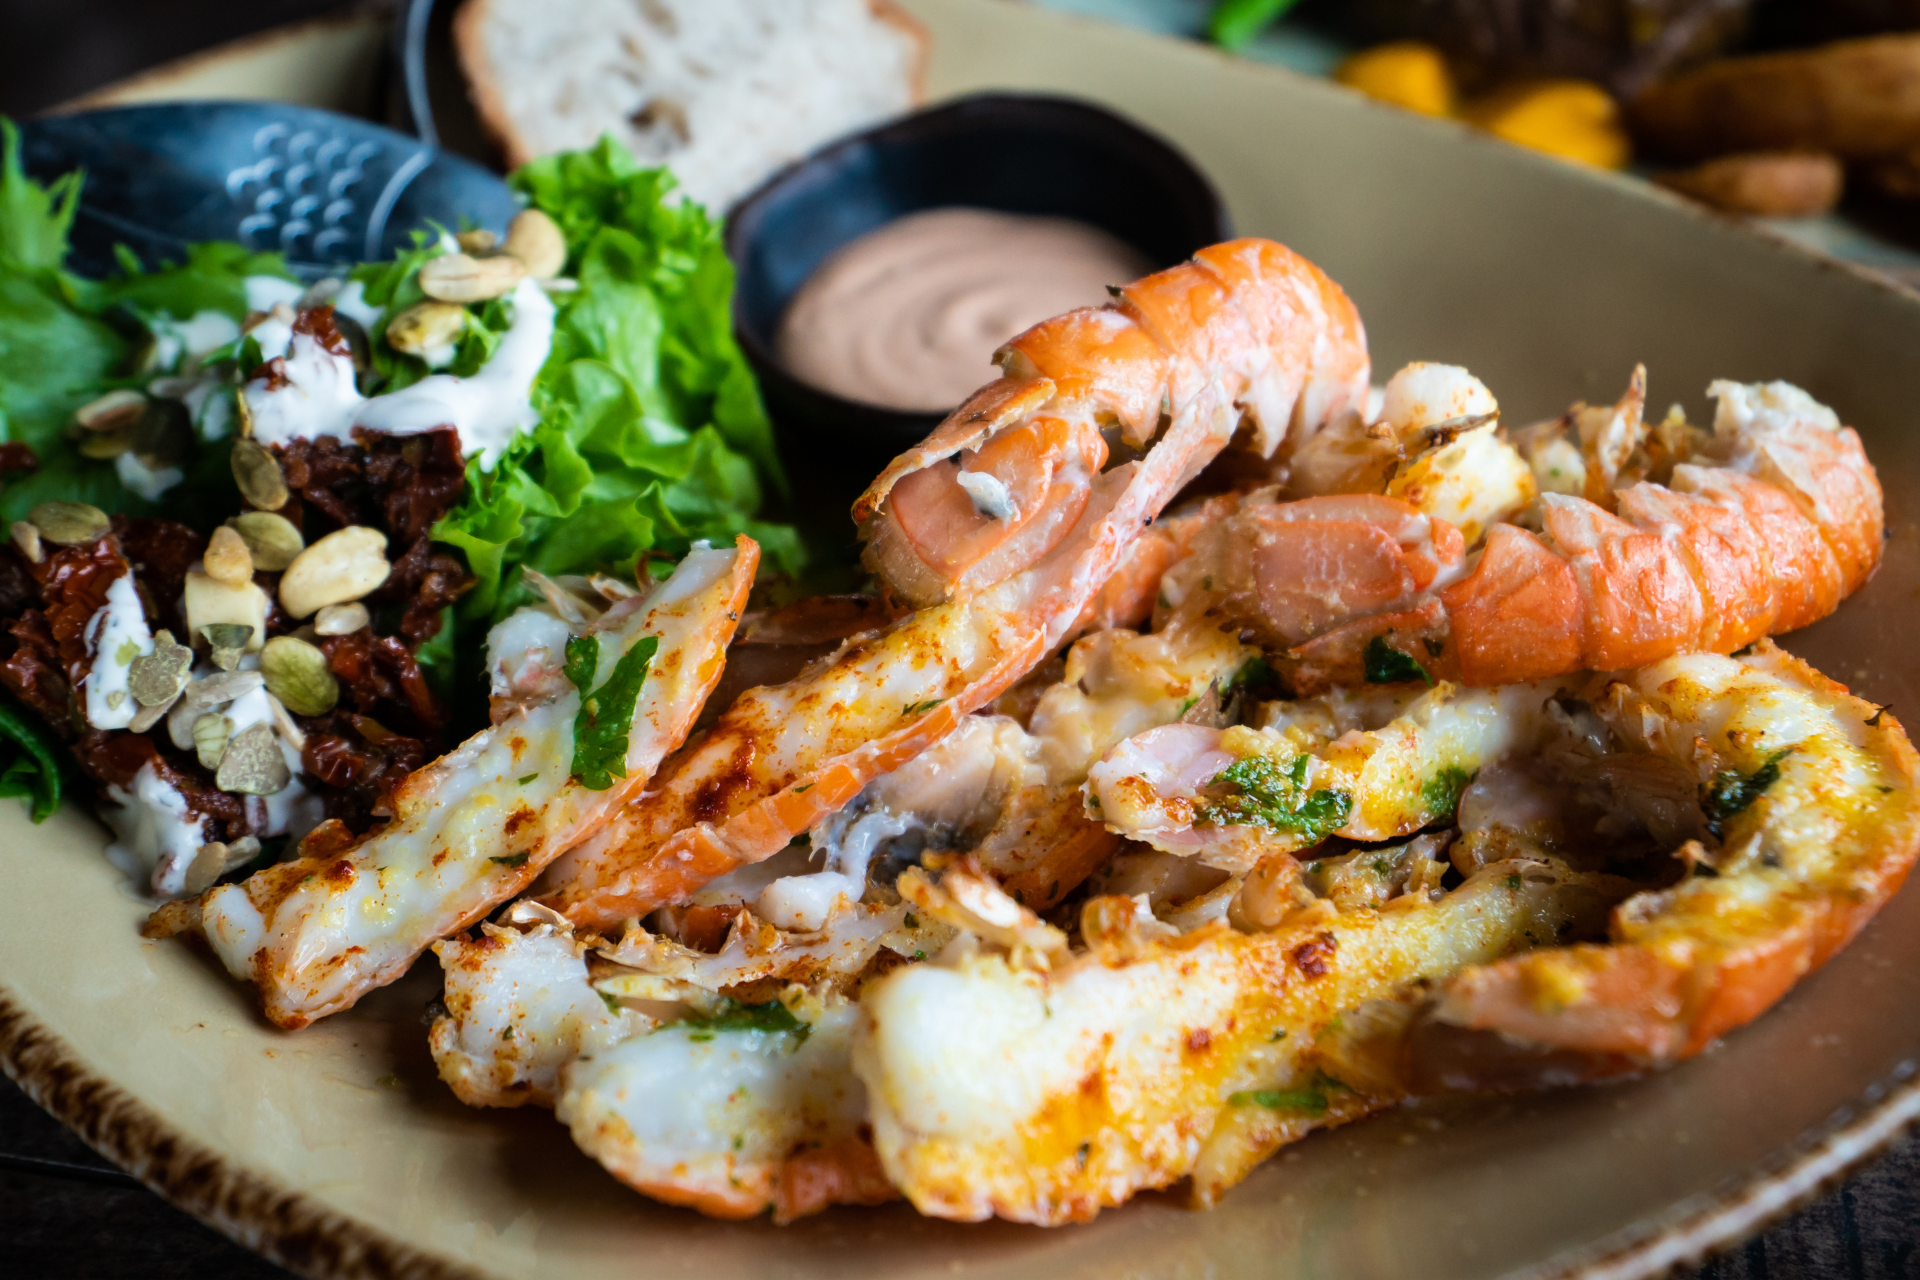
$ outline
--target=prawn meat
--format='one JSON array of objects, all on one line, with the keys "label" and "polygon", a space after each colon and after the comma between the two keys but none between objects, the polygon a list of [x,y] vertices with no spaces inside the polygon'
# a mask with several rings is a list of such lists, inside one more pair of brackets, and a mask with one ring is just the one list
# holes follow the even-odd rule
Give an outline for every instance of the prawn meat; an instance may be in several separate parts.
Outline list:
[{"label": "prawn meat", "polygon": [[[556,654],[521,662],[513,675],[531,690],[524,701],[496,696],[502,717],[445,757],[408,776],[392,794],[393,820],[363,839],[336,824],[325,824],[303,843],[299,857],[159,912],[149,928],[162,933],[197,927],[233,974],[256,982],[269,1019],[292,1030],[350,1006],[365,992],[394,980],[434,941],[455,934],[523,890],[550,861],[595,831],[644,786],[661,759],[679,743],[720,673],[725,651],[753,581],[759,547],[743,535],[732,549],[694,549],[664,584],[616,604],[597,620],[575,623],[580,637],[596,640],[577,689]],[[630,727],[600,790],[575,774],[577,726],[583,722],[584,688],[608,698],[615,670],[642,645],[654,646],[631,710]],[[556,638],[575,633],[555,619]]]}]

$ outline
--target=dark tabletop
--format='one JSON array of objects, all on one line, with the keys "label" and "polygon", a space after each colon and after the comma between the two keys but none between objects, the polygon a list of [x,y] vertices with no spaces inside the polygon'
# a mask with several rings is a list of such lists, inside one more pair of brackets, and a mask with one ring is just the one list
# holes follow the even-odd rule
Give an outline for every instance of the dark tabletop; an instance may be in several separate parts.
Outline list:
[{"label": "dark tabletop", "polygon": [[[287,1274],[191,1219],[104,1162],[7,1082],[0,1078],[0,1275],[21,1278],[181,1280],[262,1280]],[[151,65],[218,42],[340,7],[338,0],[0,0],[0,113],[28,113]],[[1911,1137],[1837,1191],[1755,1240],[1690,1275],[1720,1280],[1920,1280],[1920,1138]]]}]

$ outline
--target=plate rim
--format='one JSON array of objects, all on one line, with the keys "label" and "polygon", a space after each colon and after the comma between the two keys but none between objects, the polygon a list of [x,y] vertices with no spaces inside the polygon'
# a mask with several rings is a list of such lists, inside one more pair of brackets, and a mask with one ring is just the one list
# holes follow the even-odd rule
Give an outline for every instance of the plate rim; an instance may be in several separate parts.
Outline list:
[{"label": "plate rim", "polygon": [[[31,1014],[0,975],[0,1072],[95,1151],[172,1205],[242,1246],[310,1280],[494,1280],[494,1274],[412,1244],[226,1157],[163,1119],[128,1089],[100,1075],[65,1039]],[[1920,1126],[1920,1062],[1908,1059],[1798,1139],[1752,1168],[1590,1243],[1567,1247],[1539,1262],[1505,1274],[1504,1280],[1649,1280],[1724,1252],[1812,1203]],[[120,104],[124,93],[140,93],[220,63],[322,33],[387,28],[384,20],[351,9],[279,26],[163,63],[53,107],[54,112]],[[1920,287],[1819,251],[1765,226],[1723,215],[1640,181],[1634,193],[1911,302]],[[1108,26],[1090,15],[1056,11],[1055,16]],[[1271,74],[1296,75],[1284,68],[1266,67]]]},{"label": "plate rim", "polygon": [[[35,1019],[0,981],[0,1071],[93,1149],[176,1207],[248,1249],[311,1280],[489,1280],[488,1273],[408,1243],[220,1155],[186,1132],[175,1129],[124,1087],[98,1075],[65,1039]],[[1775,1158],[1716,1187],[1586,1245],[1572,1247],[1508,1276],[1508,1280],[1646,1280],[1707,1259],[1806,1206],[1920,1125],[1920,1062],[1909,1059]]]}]

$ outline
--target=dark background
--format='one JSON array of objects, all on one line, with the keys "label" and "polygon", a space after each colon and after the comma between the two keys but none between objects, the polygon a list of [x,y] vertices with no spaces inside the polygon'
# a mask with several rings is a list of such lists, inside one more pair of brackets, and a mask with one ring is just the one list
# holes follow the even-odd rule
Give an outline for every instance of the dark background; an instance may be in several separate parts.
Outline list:
[{"label": "dark background", "polygon": [[[269,1280],[287,1275],[182,1214],[104,1163],[10,1084],[0,1080],[0,1275],[81,1280]],[[0,0],[0,114],[28,114],[121,77],[216,43],[343,8],[331,0]],[[1802,1213],[1694,1274],[1702,1280],[1920,1280],[1920,1140],[1910,1137],[1885,1159]]]}]

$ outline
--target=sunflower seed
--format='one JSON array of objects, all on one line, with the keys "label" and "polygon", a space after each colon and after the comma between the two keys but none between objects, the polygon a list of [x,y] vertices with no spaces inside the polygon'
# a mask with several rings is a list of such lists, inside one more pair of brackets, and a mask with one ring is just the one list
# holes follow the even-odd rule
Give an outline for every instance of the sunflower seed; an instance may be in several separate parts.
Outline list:
[{"label": "sunflower seed", "polygon": [[339,684],[328,668],[326,654],[312,645],[290,636],[279,636],[268,641],[261,653],[260,662],[268,691],[296,715],[315,716],[324,714],[338,704]]},{"label": "sunflower seed", "polygon": [[28,521],[20,520],[12,523],[10,532],[13,543],[21,553],[30,563],[37,564],[42,563],[45,558],[40,530]]},{"label": "sunflower seed", "polygon": [[71,546],[90,544],[106,534],[110,528],[110,521],[104,512],[90,504],[67,501],[54,501],[38,504],[28,514],[28,520],[46,541]]},{"label": "sunflower seed", "polygon": [[385,333],[386,342],[397,351],[426,358],[433,354],[446,351],[459,337],[467,322],[467,309],[457,304],[429,300],[408,308],[389,320]]},{"label": "sunflower seed", "polygon": [[544,280],[557,276],[565,266],[568,250],[563,234],[550,216],[538,209],[527,209],[518,214],[509,225],[505,251],[524,263],[528,274],[536,279]]},{"label": "sunflower seed", "polygon": [[306,745],[306,734],[299,726],[283,703],[269,692],[266,696],[273,715],[273,723],[282,738],[297,752],[303,752]]},{"label": "sunflower seed", "polygon": [[273,729],[267,723],[255,723],[231,738],[220,760],[215,781],[218,788],[233,794],[272,795],[286,788],[293,778]]},{"label": "sunflower seed", "polygon": [[241,586],[251,582],[254,569],[251,553],[239,533],[233,529],[224,526],[215,529],[203,558],[203,566],[206,573],[217,581],[230,586]]},{"label": "sunflower seed", "polygon": [[358,602],[350,602],[343,604],[328,605],[319,610],[314,619],[313,628],[317,636],[333,636],[350,634],[370,625],[370,614],[365,605]]},{"label": "sunflower seed", "polygon": [[242,495],[255,509],[275,512],[287,504],[290,494],[282,468],[271,452],[252,438],[235,440],[231,457],[232,472]]},{"label": "sunflower seed", "polygon": [[284,517],[267,511],[249,511],[234,518],[228,522],[244,542],[257,571],[278,572],[287,568],[306,546],[300,530]]},{"label": "sunflower seed", "polygon": [[[250,581],[237,585],[221,582],[200,568],[188,572],[185,579],[184,607],[191,635],[197,639],[204,639],[214,650],[235,649],[257,650],[264,639],[270,600],[262,588]],[[239,631],[210,632],[209,627],[243,627],[247,634],[241,638]]]},{"label": "sunflower seed", "polygon": [[74,423],[83,430],[90,432],[112,432],[136,425],[143,415],[148,403],[147,395],[136,389],[126,388],[109,392],[82,406],[74,412]]},{"label": "sunflower seed", "polygon": [[141,707],[135,714],[128,726],[129,731],[136,734],[145,734],[163,719],[178,702],[177,696],[164,703]]},{"label": "sunflower seed", "polygon": [[505,254],[488,257],[473,257],[466,253],[454,253],[432,259],[423,265],[417,277],[421,289],[428,297],[442,302],[465,303],[484,301],[501,296],[513,289],[528,273],[526,265],[517,257]]},{"label": "sunflower seed", "polygon": [[454,238],[462,250],[470,254],[482,255],[494,250],[498,242],[498,237],[490,230],[482,228],[460,232]]},{"label": "sunflower seed", "polygon": [[232,731],[232,720],[216,711],[200,714],[193,722],[191,731],[193,744],[200,763],[208,769],[217,769],[220,765]]},{"label": "sunflower seed", "polygon": [[229,846],[221,842],[210,842],[200,846],[183,879],[182,891],[189,896],[196,896],[211,888],[225,870],[230,853]]},{"label": "sunflower seed", "polygon": [[153,651],[134,659],[129,668],[128,685],[137,702],[144,708],[168,705],[181,694],[187,684],[193,658],[191,649],[178,644],[168,630],[161,630],[155,637]]},{"label": "sunflower seed", "polygon": [[259,671],[231,671],[208,675],[189,684],[183,694],[183,703],[190,708],[202,710],[229,702],[264,687],[264,678]]},{"label": "sunflower seed", "polygon": [[283,574],[279,586],[279,600],[290,616],[303,620],[324,606],[357,600],[379,587],[387,579],[391,568],[384,555],[387,539],[383,532],[362,526],[347,526],[320,539],[304,550]]}]

